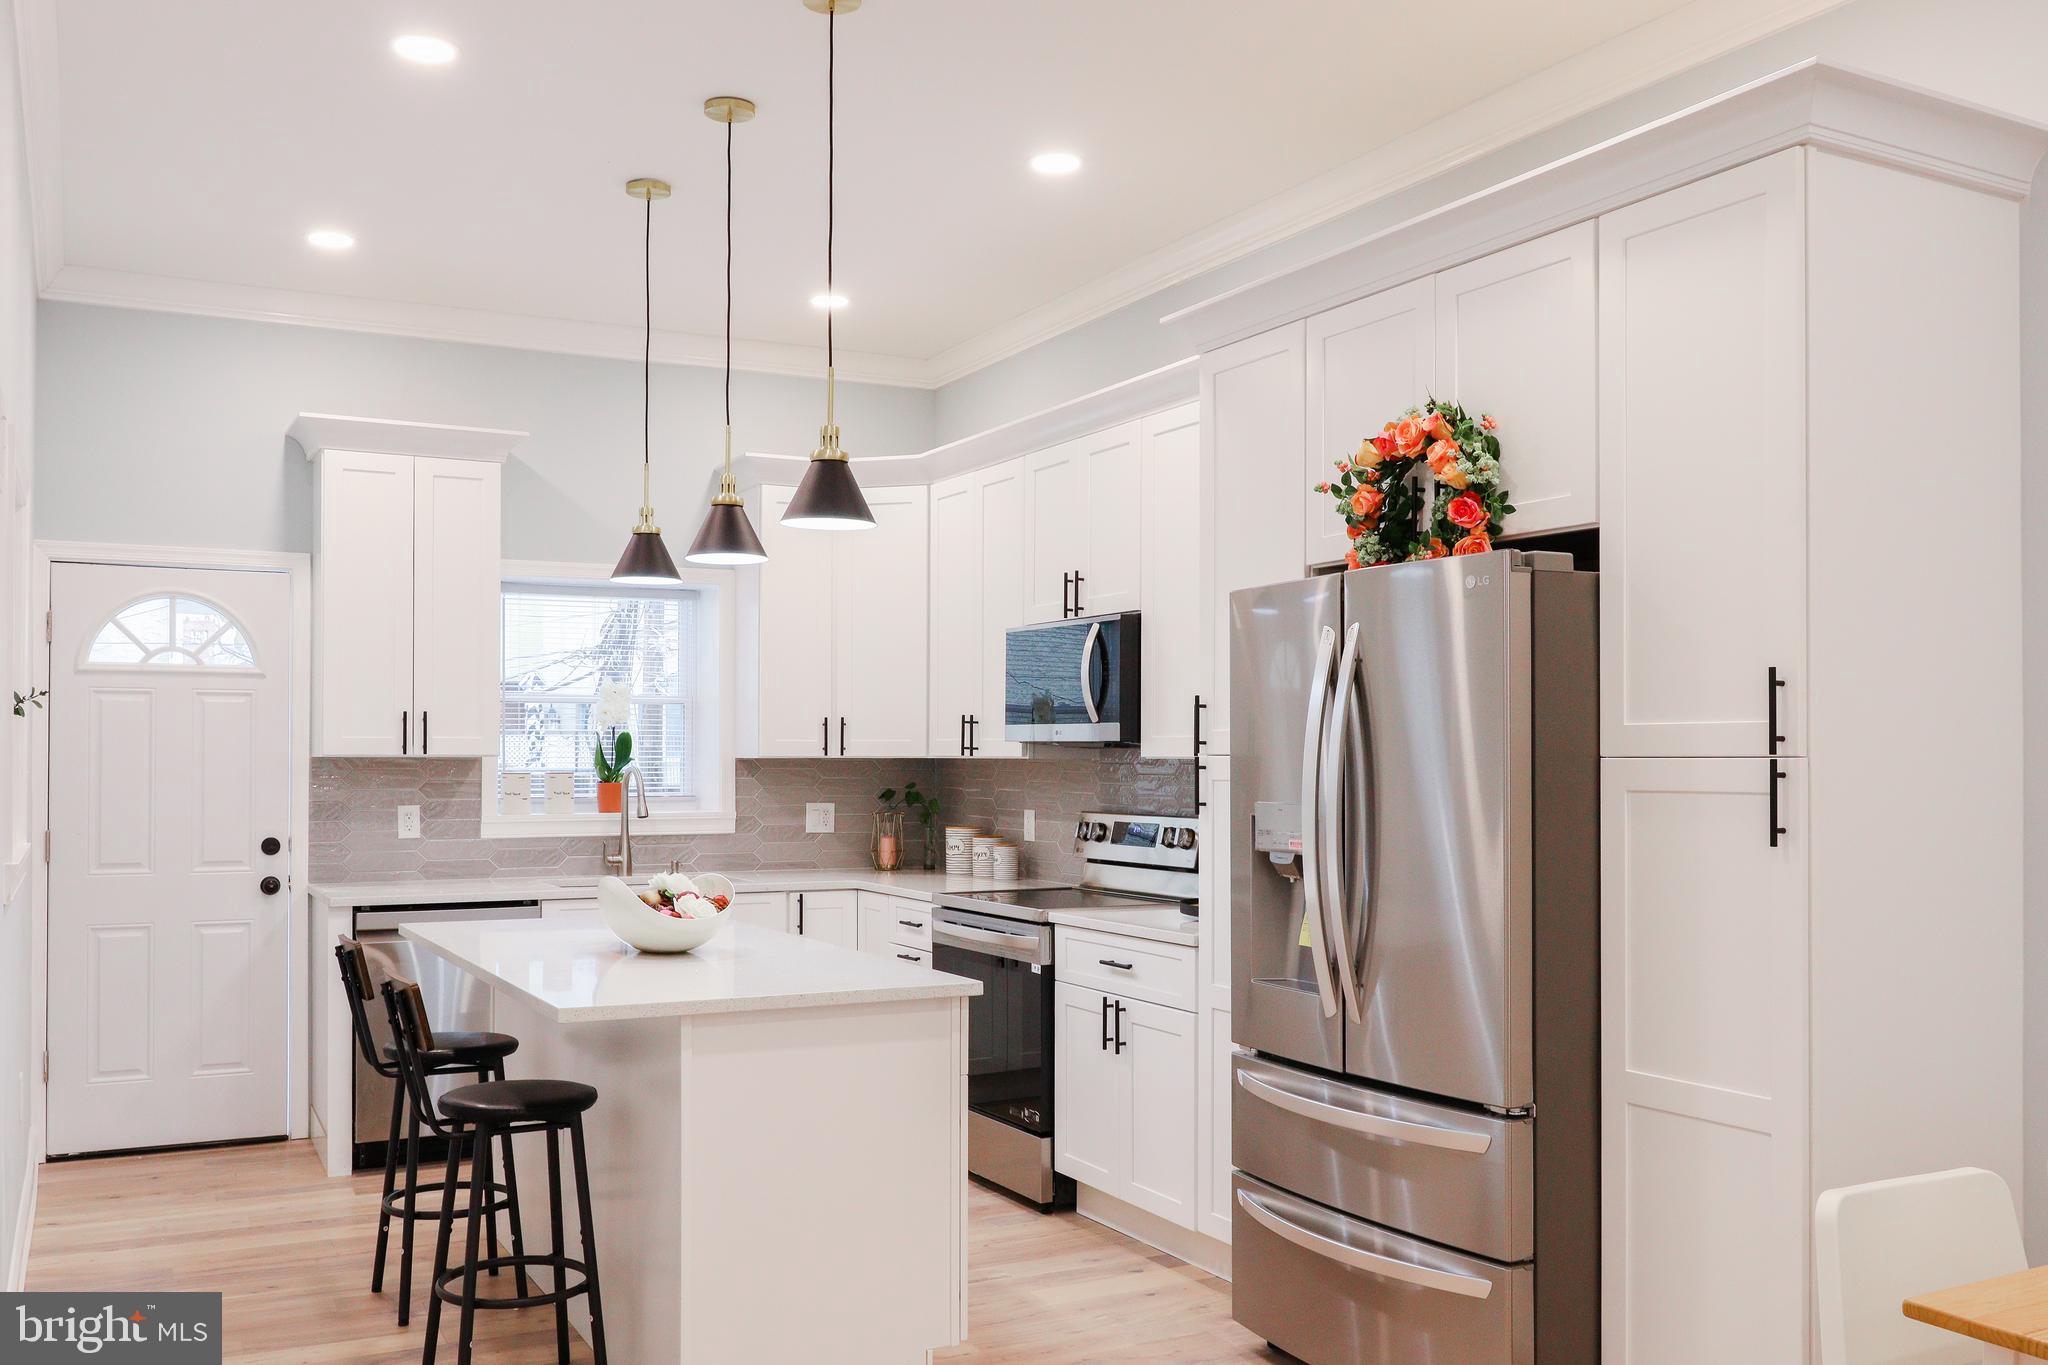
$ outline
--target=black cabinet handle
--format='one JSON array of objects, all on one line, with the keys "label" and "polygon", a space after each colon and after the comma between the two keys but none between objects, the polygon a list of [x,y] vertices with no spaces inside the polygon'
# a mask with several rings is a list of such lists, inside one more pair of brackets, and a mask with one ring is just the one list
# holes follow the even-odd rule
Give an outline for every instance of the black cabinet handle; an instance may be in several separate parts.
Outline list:
[{"label": "black cabinet handle", "polygon": [[847,723],[846,718],[842,716],[839,723],[839,756],[844,756],[846,752],[846,731]]},{"label": "black cabinet handle", "polygon": [[428,712],[423,709],[422,714],[422,755],[428,754],[430,750],[428,736]]},{"label": "black cabinet handle", "polygon": [[1073,575],[1073,615],[1077,617],[1083,615],[1082,594],[1082,586],[1085,577],[1077,570]]},{"label": "black cabinet handle", "polygon": [[1114,1051],[1119,1054],[1125,1049],[1127,1043],[1122,1034],[1121,1022],[1126,1007],[1119,1001],[1115,1001],[1114,1006]]},{"label": "black cabinet handle", "polygon": [[959,720],[958,748],[961,756],[965,756],[967,751],[966,728],[966,713],[961,713]]},{"label": "black cabinet handle", "polygon": [[1062,619],[1068,618],[1073,615],[1071,604],[1073,574],[1065,573],[1063,580]]},{"label": "black cabinet handle", "polygon": [[401,711],[401,755],[409,755],[409,711]]},{"label": "black cabinet handle", "polygon": [[1767,697],[1768,701],[1768,753],[1774,755],[1778,753],[1778,746],[1786,741],[1786,737],[1779,733],[1778,699],[1780,690],[1786,686],[1786,680],[1780,677],[1776,666],[1767,669],[1768,683]]},{"label": "black cabinet handle", "polygon": [[804,893],[798,893],[796,898],[797,910],[797,934],[802,935],[804,931]]},{"label": "black cabinet handle", "polygon": [[978,716],[969,713],[967,720],[967,752],[970,756],[978,753]]},{"label": "black cabinet handle", "polygon": [[821,751],[824,756],[830,756],[830,717],[821,717]]},{"label": "black cabinet handle", "polygon": [[909,953],[898,953],[897,956],[901,959],[915,963],[922,960],[916,955]]},{"label": "black cabinet handle", "polygon": [[1208,742],[1202,738],[1202,726],[1203,714],[1208,707],[1199,694],[1195,694],[1193,699],[1192,752],[1196,757]]},{"label": "black cabinet handle", "polygon": [[1769,763],[1770,772],[1769,797],[1769,846],[1775,848],[1779,846],[1781,837],[1789,832],[1780,823],[1780,811],[1779,784],[1785,779],[1786,773],[1773,758]]},{"label": "black cabinet handle", "polygon": [[1127,971],[1133,970],[1133,963],[1121,962],[1109,959],[1098,959],[1099,963],[1106,966],[1117,969]]},{"label": "black cabinet handle", "polygon": [[1110,1044],[1110,1026],[1109,1021],[1110,999],[1105,995],[1101,1000],[1101,1037],[1100,1050],[1107,1050]]}]

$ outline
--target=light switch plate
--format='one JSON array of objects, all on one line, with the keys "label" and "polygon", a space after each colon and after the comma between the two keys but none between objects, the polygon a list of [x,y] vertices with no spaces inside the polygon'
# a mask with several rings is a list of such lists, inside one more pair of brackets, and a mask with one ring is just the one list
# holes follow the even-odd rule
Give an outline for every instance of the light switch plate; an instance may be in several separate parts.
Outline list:
[{"label": "light switch plate", "polygon": [[417,839],[421,837],[421,809],[417,804],[397,807],[397,837],[401,839]]},{"label": "light switch plate", "polygon": [[835,803],[806,803],[806,833],[835,833]]},{"label": "light switch plate", "polygon": [[1035,811],[1031,809],[1026,809],[1023,814],[1023,837],[1026,842],[1031,842],[1036,840],[1035,827]]}]

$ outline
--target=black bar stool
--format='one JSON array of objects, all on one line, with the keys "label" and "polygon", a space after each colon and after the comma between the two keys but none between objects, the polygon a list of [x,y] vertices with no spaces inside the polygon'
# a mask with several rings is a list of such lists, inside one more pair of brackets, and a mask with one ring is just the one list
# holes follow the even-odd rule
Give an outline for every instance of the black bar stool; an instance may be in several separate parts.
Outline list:
[{"label": "black bar stool", "polygon": [[[404,1135],[405,1182],[402,1188],[397,1183],[401,1122],[408,1106],[396,1043],[380,1045],[371,1029],[366,1004],[375,998],[368,956],[361,942],[343,935],[335,948],[358,1046],[366,1063],[378,1074],[392,1080],[392,1102],[371,1291],[382,1294],[391,1219],[403,1220],[397,1323],[404,1327],[409,1321],[415,1221],[440,1218],[440,1208],[419,1209],[418,1161],[421,1126],[418,1110],[413,1110]],[[505,1079],[504,1058],[517,1050],[519,1041],[511,1035],[487,1032],[450,1032],[437,1035],[437,1048],[426,1064],[431,1075],[473,1075],[480,1081]],[[487,1190],[491,1250],[497,1251],[496,1212],[505,1211],[511,1215],[515,1242],[520,1232],[509,1139],[505,1150],[506,1185]],[[465,1180],[460,1187],[468,1199],[473,1183]],[[526,1283],[521,1269],[520,1289],[525,1293]]]},{"label": "black bar stool", "polygon": [[[476,1310],[554,1305],[560,1365],[570,1362],[568,1300],[580,1294],[589,1295],[594,1365],[608,1365],[582,1117],[599,1099],[594,1087],[570,1081],[541,1079],[495,1080],[458,1088],[441,1097],[437,1106],[427,1089],[425,1060],[435,1055],[437,1044],[417,984],[392,977],[382,987],[398,1041],[399,1062],[416,1110],[433,1131],[450,1141],[422,1365],[434,1365],[441,1303],[461,1307],[458,1365],[470,1365]],[[524,1253],[515,1222],[513,1256],[480,1256],[479,1234],[489,1208],[473,1199],[467,1209],[467,1245],[464,1263],[451,1268],[447,1260],[455,1217],[459,1149],[466,1135],[475,1153],[471,1177],[479,1188],[493,1188],[493,1138],[500,1138],[509,1161],[512,1135],[545,1132],[548,1151],[552,1248],[548,1255]],[[541,1265],[551,1266],[554,1287],[547,1293],[529,1293],[522,1278],[518,1297],[478,1298],[478,1272]],[[566,1131],[570,1138],[579,1211],[581,1260],[568,1257],[564,1248],[559,1136]],[[571,1271],[582,1278],[570,1284]]]}]

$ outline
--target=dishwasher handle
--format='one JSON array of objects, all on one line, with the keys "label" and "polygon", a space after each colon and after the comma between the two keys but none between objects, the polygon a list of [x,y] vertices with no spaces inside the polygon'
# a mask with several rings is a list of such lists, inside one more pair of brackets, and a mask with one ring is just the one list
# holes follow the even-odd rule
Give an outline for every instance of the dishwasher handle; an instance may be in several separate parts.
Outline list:
[{"label": "dishwasher handle", "polygon": [[417,905],[357,909],[353,922],[358,936],[371,931],[396,930],[401,924],[426,922],[445,923],[473,921],[539,919],[542,913],[539,901],[521,901],[491,904]]}]

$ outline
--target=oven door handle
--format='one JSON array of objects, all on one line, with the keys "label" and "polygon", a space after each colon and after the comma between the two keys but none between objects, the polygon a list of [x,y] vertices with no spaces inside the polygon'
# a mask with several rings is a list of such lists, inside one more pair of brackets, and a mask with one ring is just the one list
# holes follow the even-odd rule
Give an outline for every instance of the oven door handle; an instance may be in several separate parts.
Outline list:
[{"label": "oven door handle", "polygon": [[1254,1198],[1248,1190],[1237,1190],[1237,1202],[1253,1219],[1272,1234],[1311,1253],[1356,1270],[1434,1290],[1480,1299],[1489,1298],[1494,1284],[1483,1278],[1423,1266],[1359,1249],[1296,1225]]},{"label": "oven door handle", "polygon": [[1237,1076],[1239,1086],[1250,1095],[1283,1110],[1311,1120],[1374,1138],[1429,1146],[1468,1154],[1483,1154],[1491,1148],[1491,1135],[1394,1119],[1334,1105],[1284,1090],[1242,1069]]},{"label": "oven door handle", "polygon": [[947,920],[934,920],[932,930],[933,942],[970,951],[977,951],[1021,962],[1044,965],[1047,959],[1041,936],[1027,933],[1016,933],[972,927]]}]

